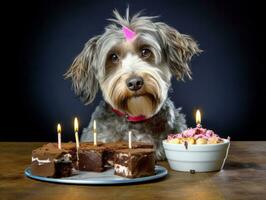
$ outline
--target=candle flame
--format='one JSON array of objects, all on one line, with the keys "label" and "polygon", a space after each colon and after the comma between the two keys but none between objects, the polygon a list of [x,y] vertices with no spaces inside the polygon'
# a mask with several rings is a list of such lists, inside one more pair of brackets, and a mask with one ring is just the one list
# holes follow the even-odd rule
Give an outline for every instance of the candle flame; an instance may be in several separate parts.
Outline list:
[{"label": "candle flame", "polygon": [[200,110],[197,110],[196,113],[196,124],[201,124],[201,115]]},{"label": "candle flame", "polygon": [[61,134],[61,125],[59,123],[57,126],[57,132]]},{"label": "candle flame", "polygon": [[93,127],[94,133],[96,133],[96,120],[94,120]]},{"label": "candle flame", "polygon": [[78,132],[79,127],[78,126],[78,121],[77,117],[75,117],[74,122],[74,131],[77,132]]}]

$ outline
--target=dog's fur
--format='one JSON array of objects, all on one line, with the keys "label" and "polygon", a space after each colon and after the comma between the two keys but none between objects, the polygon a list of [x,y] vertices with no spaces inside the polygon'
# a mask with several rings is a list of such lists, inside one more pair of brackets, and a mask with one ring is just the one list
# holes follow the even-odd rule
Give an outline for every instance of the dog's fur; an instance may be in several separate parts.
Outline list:
[{"label": "dog's fur", "polygon": [[[91,103],[94,99],[99,87],[101,90],[105,101],[100,103],[91,117],[91,121],[88,127],[83,130],[81,141],[93,141],[92,126],[93,119],[97,121],[97,138],[99,141],[108,142],[120,140],[127,140],[129,130],[132,130],[132,140],[147,142],[152,142],[156,148],[156,157],[158,160],[166,158],[162,146],[162,141],[169,133],[184,130],[186,126],[184,115],[180,113],[180,109],[176,109],[168,97],[168,91],[170,87],[172,75],[179,80],[183,80],[185,76],[191,78],[191,71],[188,65],[193,55],[197,54],[201,51],[198,47],[197,43],[189,36],[180,33],[173,28],[162,22],[154,22],[155,17],[141,16],[139,12],[130,19],[128,8],[124,19],[115,9],[114,13],[115,19],[109,19],[112,23],[105,28],[105,32],[101,35],[95,36],[88,41],[82,51],[76,58],[70,68],[66,73],[66,77],[72,79],[74,90],[77,95],[87,104]],[[126,80],[133,76],[140,76],[144,81],[144,85],[140,90],[134,91],[129,90],[126,84]],[[124,117],[119,116],[112,111],[111,107],[129,115],[135,116],[144,115],[148,120],[139,122],[130,122]],[[136,37],[131,41],[126,40],[123,34],[122,27],[127,27],[137,33]]]}]

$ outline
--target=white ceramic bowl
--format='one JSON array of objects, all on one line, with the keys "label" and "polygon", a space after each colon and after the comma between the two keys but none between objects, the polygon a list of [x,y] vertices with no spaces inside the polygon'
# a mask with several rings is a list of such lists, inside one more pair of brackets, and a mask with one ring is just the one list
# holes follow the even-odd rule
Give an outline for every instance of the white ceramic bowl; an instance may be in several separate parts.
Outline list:
[{"label": "white ceramic bowl", "polygon": [[195,172],[203,172],[218,171],[222,169],[228,154],[230,143],[230,141],[226,139],[222,139],[225,141],[223,143],[213,144],[188,144],[188,148],[186,149],[184,144],[175,144],[167,143],[167,140],[164,140],[163,143],[164,149],[171,169],[178,171],[183,171],[188,172],[191,170],[195,170]]}]

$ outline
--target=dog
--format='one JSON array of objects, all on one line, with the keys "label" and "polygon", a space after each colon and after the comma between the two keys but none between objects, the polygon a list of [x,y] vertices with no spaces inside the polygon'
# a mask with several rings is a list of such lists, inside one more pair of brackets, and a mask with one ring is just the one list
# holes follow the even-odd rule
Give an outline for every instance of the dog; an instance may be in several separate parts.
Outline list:
[{"label": "dog", "polygon": [[130,18],[128,9],[127,8],[125,17],[122,17],[117,10],[113,10],[114,18],[108,20],[112,22],[105,28],[105,32],[92,38],[85,44],[84,48],[81,52],[75,59],[65,75],[66,78],[71,78],[74,91],[83,101],[87,105],[91,103],[94,99],[98,90],[101,90],[104,101],[101,101],[92,115],[88,127],[83,129],[81,141],[93,141],[93,121],[97,120],[97,141],[106,142],[113,142],[121,140],[128,140],[128,132],[132,131],[132,141],[140,141],[154,144],[156,159],[161,160],[165,159],[165,154],[163,149],[162,142],[168,134],[185,130],[187,128],[184,114],[180,112],[181,108],[176,109],[173,103],[168,97],[168,93],[171,88],[171,78],[175,77],[179,80],[184,80],[185,77],[191,78],[191,72],[189,64],[193,55],[198,55],[201,51],[197,43],[191,36],[179,33],[177,30],[162,22],[154,21],[158,17],[144,16],[139,12]]}]

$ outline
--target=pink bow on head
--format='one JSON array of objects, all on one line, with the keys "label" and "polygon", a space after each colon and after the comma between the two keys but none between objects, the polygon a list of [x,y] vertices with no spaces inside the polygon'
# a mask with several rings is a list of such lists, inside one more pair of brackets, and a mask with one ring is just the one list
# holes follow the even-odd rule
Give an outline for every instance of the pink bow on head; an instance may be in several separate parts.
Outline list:
[{"label": "pink bow on head", "polygon": [[122,30],[124,34],[124,36],[126,39],[128,41],[132,40],[136,35],[136,33],[132,30],[127,27],[123,27]]}]

